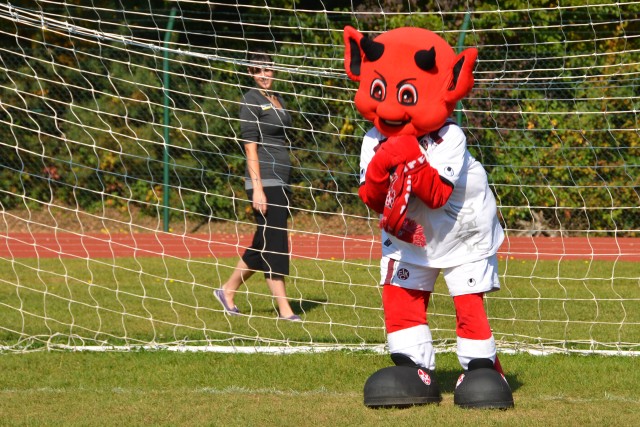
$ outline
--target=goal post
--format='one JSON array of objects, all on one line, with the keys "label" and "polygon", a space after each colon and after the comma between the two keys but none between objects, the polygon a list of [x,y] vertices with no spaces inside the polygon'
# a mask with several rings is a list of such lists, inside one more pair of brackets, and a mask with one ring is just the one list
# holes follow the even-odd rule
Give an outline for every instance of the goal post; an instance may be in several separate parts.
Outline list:
[{"label": "goal post", "polygon": [[[640,349],[640,211],[639,178],[640,158],[640,3],[605,0],[590,2],[498,2],[473,9],[430,1],[393,7],[389,1],[352,1],[348,9],[333,2],[268,0],[260,2],[149,1],[136,6],[43,0],[0,2],[0,352],[51,349],[113,349],[154,348],[201,351],[320,351],[346,348],[384,350],[385,341],[378,272],[380,241],[377,217],[357,198],[360,140],[370,126],[353,107],[355,88],[343,70],[342,30],[347,23],[372,36],[389,29],[410,25],[428,28],[442,35],[453,47],[474,46],[479,50],[474,91],[460,105],[455,117],[466,132],[471,153],[485,165],[507,237],[499,253],[502,290],[485,298],[499,351],[637,353]],[[273,52],[277,91],[282,94],[293,120],[287,133],[293,167],[291,218],[288,224],[292,259],[286,290],[301,323],[279,321],[269,290],[258,275],[241,288],[236,300],[244,315],[226,316],[212,292],[225,282],[254,232],[251,208],[243,187],[245,162],[238,115],[241,96],[251,85],[246,54],[262,50]],[[429,307],[429,322],[439,351],[455,346],[455,313],[443,283],[438,284]]]}]

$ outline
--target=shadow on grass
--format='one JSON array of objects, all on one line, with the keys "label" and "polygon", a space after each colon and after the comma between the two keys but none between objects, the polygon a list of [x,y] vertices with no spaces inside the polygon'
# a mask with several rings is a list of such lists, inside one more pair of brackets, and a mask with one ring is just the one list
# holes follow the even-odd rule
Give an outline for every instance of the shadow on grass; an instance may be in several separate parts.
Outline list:
[{"label": "shadow on grass", "polygon": [[[458,371],[454,370],[436,370],[436,378],[438,382],[440,389],[442,393],[453,393],[455,389],[457,381],[462,371],[462,369]],[[515,392],[518,388],[522,386],[522,382],[519,381],[516,373],[506,373],[505,377],[512,391]]]},{"label": "shadow on grass", "polygon": [[314,310],[319,306],[321,306],[327,303],[327,300],[322,300],[310,301],[304,300],[306,301],[291,301],[291,307],[295,314],[300,315],[310,312]]}]

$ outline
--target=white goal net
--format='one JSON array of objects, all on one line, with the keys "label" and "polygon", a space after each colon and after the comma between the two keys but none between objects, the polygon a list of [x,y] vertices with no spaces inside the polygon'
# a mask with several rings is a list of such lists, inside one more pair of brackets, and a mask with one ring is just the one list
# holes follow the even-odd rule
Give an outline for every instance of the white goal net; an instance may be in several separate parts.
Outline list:
[{"label": "white goal net", "polygon": [[[478,47],[475,89],[453,114],[467,134],[471,151],[486,167],[507,238],[499,253],[502,290],[485,299],[491,324],[500,350],[595,352],[629,354],[640,352],[640,130],[640,3],[608,0],[584,1],[493,2],[405,1],[290,1],[148,1],[133,2],[24,0],[0,3],[0,348],[4,351],[158,348],[212,351],[317,351],[340,348],[383,350],[385,342],[378,273],[380,242],[376,216],[357,197],[360,140],[369,127],[352,105],[356,87],[344,73],[342,29],[349,24],[370,35],[401,26],[420,26],[435,31],[457,48]],[[260,50],[274,54],[277,86],[294,121],[287,131],[293,168],[290,232],[291,274],[287,279],[287,294],[302,322],[279,321],[272,296],[260,273],[249,280],[236,297],[242,316],[226,315],[212,293],[226,281],[255,230],[243,183],[245,161],[238,114],[242,94],[252,85],[245,57]],[[455,314],[443,282],[433,295],[428,316],[438,350],[455,346]]]}]

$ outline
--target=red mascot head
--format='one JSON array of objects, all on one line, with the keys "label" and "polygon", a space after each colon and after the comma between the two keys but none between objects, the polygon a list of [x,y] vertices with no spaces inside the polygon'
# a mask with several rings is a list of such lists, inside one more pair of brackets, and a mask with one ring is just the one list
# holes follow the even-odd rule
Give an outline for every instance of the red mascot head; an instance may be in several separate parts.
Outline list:
[{"label": "red mascot head", "polygon": [[373,123],[378,130],[387,137],[402,135],[422,135],[439,129],[452,113],[456,103],[467,95],[474,85],[473,70],[477,56],[476,48],[470,48],[457,55],[445,40],[429,30],[411,27],[405,27],[387,31],[372,40],[348,25],[344,30],[345,54],[345,70],[351,79],[360,83],[355,98],[355,106],[365,118]]}]

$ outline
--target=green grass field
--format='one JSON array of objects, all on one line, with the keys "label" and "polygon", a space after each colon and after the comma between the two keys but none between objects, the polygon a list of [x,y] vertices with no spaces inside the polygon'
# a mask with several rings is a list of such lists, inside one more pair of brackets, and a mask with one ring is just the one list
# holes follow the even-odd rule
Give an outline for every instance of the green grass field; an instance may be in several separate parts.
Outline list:
[{"label": "green grass field", "polygon": [[[150,343],[218,344],[253,345],[258,341],[298,344],[380,344],[385,342],[377,267],[366,261],[294,260],[287,290],[295,309],[304,319],[304,323],[292,324],[276,320],[273,301],[261,275],[254,276],[235,301],[246,316],[226,317],[213,297],[213,291],[230,273],[234,259],[114,258],[89,260],[43,258],[0,261],[0,306],[4,315],[0,325],[0,344],[36,347],[45,343],[81,345],[138,345]],[[589,350],[637,350],[640,342],[640,293],[636,263],[600,261],[542,261],[502,260],[501,264],[502,290],[487,297],[487,309],[496,338],[504,343],[550,345]],[[429,320],[436,340],[443,342],[455,341],[453,305],[443,282],[439,283],[430,303]]]},{"label": "green grass field", "polygon": [[[371,410],[363,405],[362,389],[367,378],[378,369],[392,364],[387,355],[360,351],[337,351],[309,354],[252,354],[186,353],[167,351],[93,352],[71,351],[39,351],[48,344],[127,345],[162,343],[237,345],[380,344],[385,343],[376,268],[363,261],[343,262],[294,260],[288,292],[305,321],[301,323],[276,322],[273,304],[261,277],[254,277],[236,301],[247,317],[225,317],[211,293],[229,273],[236,260],[137,258],[118,258],[105,260],[24,259],[0,260],[0,344],[5,349],[0,356],[0,425],[110,425],[334,426],[471,425],[539,426],[572,425],[624,426],[640,424],[638,357],[630,356],[500,354],[514,394],[516,408],[508,411],[461,410],[453,405],[453,390],[460,368],[454,353],[438,353],[438,377],[445,400],[439,405],[399,409]],[[640,291],[635,263],[502,260],[503,290],[487,298],[487,307],[497,339],[506,344],[552,344],[569,349],[638,349],[640,341]],[[430,305],[430,323],[439,346],[454,339],[452,302],[441,284]]]},{"label": "green grass field", "polygon": [[438,379],[443,391],[443,402],[439,405],[419,406],[406,409],[369,409],[363,405],[362,389],[365,381],[376,370],[390,364],[388,356],[358,352],[335,352],[320,354],[267,355],[154,352],[131,352],[125,353],[38,352],[22,354],[5,354],[1,356],[0,385],[1,425],[100,425],[285,426],[547,426],[634,426],[640,423],[639,375],[637,358],[630,357],[505,355],[501,357],[514,392],[515,408],[507,411],[485,410],[463,410],[453,406],[453,389],[460,370],[453,353],[438,354]]}]

